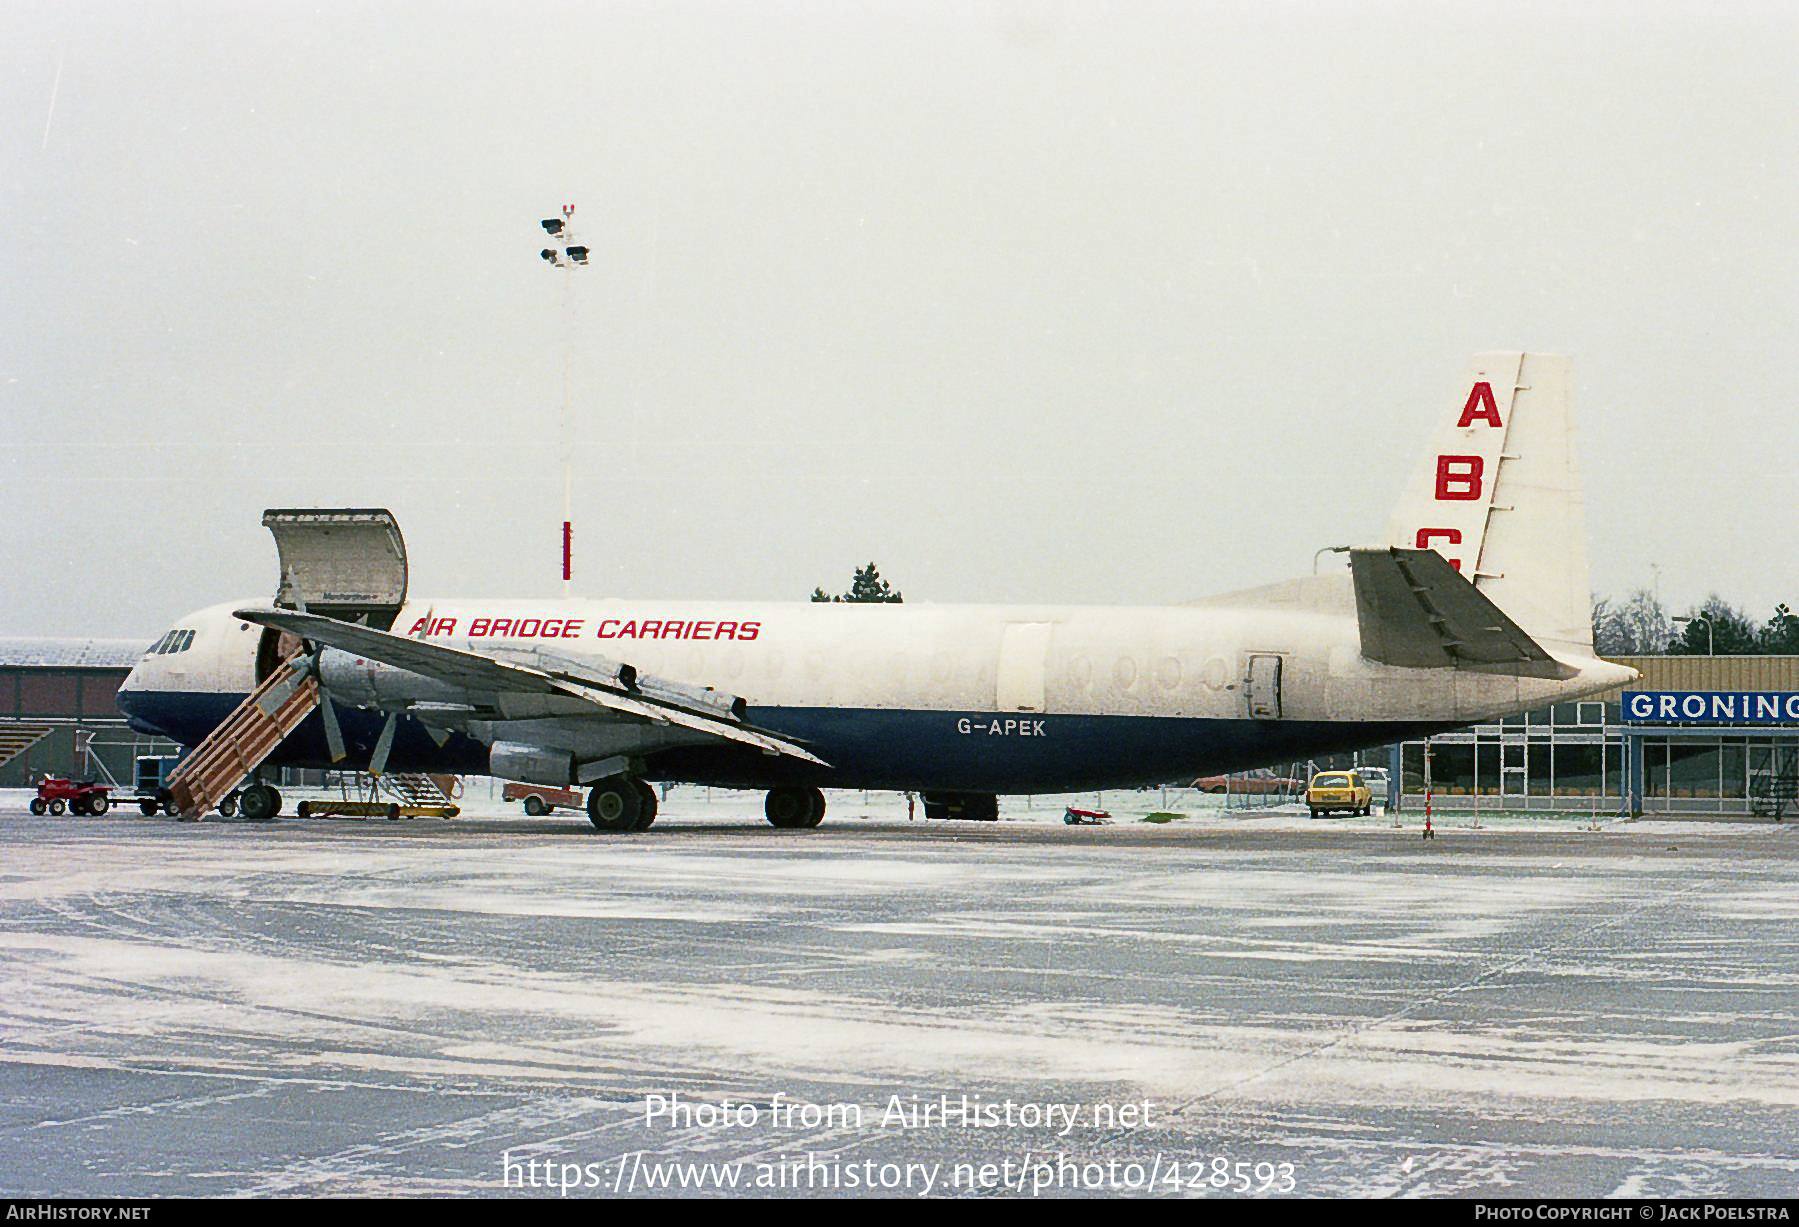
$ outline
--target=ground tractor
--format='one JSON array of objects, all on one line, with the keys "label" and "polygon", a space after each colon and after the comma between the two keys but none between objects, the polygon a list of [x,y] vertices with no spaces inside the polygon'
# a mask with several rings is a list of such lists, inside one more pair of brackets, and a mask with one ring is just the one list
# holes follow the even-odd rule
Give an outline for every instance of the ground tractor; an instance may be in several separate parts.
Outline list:
[{"label": "ground tractor", "polygon": [[80,781],[46,775],[37,784],[37,794],[30,803],[31,813],[41,816],[47,814],[59,816],[68,811],[82,816],[104,814],[110,806],[109,786],[92,780]]}]

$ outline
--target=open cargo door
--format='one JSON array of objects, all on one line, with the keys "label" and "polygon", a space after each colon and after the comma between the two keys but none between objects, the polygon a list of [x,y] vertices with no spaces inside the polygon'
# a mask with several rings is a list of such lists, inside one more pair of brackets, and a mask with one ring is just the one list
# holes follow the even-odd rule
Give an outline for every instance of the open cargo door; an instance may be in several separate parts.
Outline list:
[{"label": "open cargo door", "polygon": [[386,509],[268,509],[261,520],[275,538],[279,556],[280,581],[275,604],[345,621],[359,622],[381,630],[389,630],[405,600],[408,587],[408,568],[404,541],[394,516]]}]

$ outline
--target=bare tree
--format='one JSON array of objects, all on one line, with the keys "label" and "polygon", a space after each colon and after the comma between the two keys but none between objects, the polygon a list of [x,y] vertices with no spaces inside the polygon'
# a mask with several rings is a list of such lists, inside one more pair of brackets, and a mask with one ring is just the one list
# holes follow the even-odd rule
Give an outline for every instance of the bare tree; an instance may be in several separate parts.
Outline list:
[{"label": "bare tree", "polygon": [[1646,655],[1666,652],[1673,637],[1673,628],[1666,611],[1650,588],[1637,588],[1620,604],[1614,606],[1608,598],[1595,601],[1593,608],[1595,649],[1602,655]]}]

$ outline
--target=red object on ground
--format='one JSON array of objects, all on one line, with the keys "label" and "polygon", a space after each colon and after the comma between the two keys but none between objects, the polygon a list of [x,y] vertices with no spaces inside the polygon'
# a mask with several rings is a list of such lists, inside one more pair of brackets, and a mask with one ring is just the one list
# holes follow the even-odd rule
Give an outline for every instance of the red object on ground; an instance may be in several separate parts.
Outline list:
[{"label": "red object on ground", "polygon": [[565,789],[514,782],[507,782],[502,789],[502,800],[524,802],[528,813],[537,814],[546,813],[555,808],[583,808],[585,804],[584,794],[576,789]]},{"label": "red object on ground", "polygon": [[89,781],[79,781],[46,775],[38,784],[36,797],[30,806],[33,813],[60,812],[63,807],[77,814],[102,813],[110,806],[110,786]]}]

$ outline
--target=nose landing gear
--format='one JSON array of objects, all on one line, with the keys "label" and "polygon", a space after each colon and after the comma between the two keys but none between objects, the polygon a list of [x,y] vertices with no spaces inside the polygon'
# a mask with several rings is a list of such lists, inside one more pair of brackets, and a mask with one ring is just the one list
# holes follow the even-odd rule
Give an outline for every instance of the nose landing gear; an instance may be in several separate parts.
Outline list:
[{"label": "nose landing gear", "polygon": [[281,811],[282,801],[279,791],[268,784],[256,783],[242,790],[237,796],[237,807],[246,821],[266,821],[274,819]]}]

